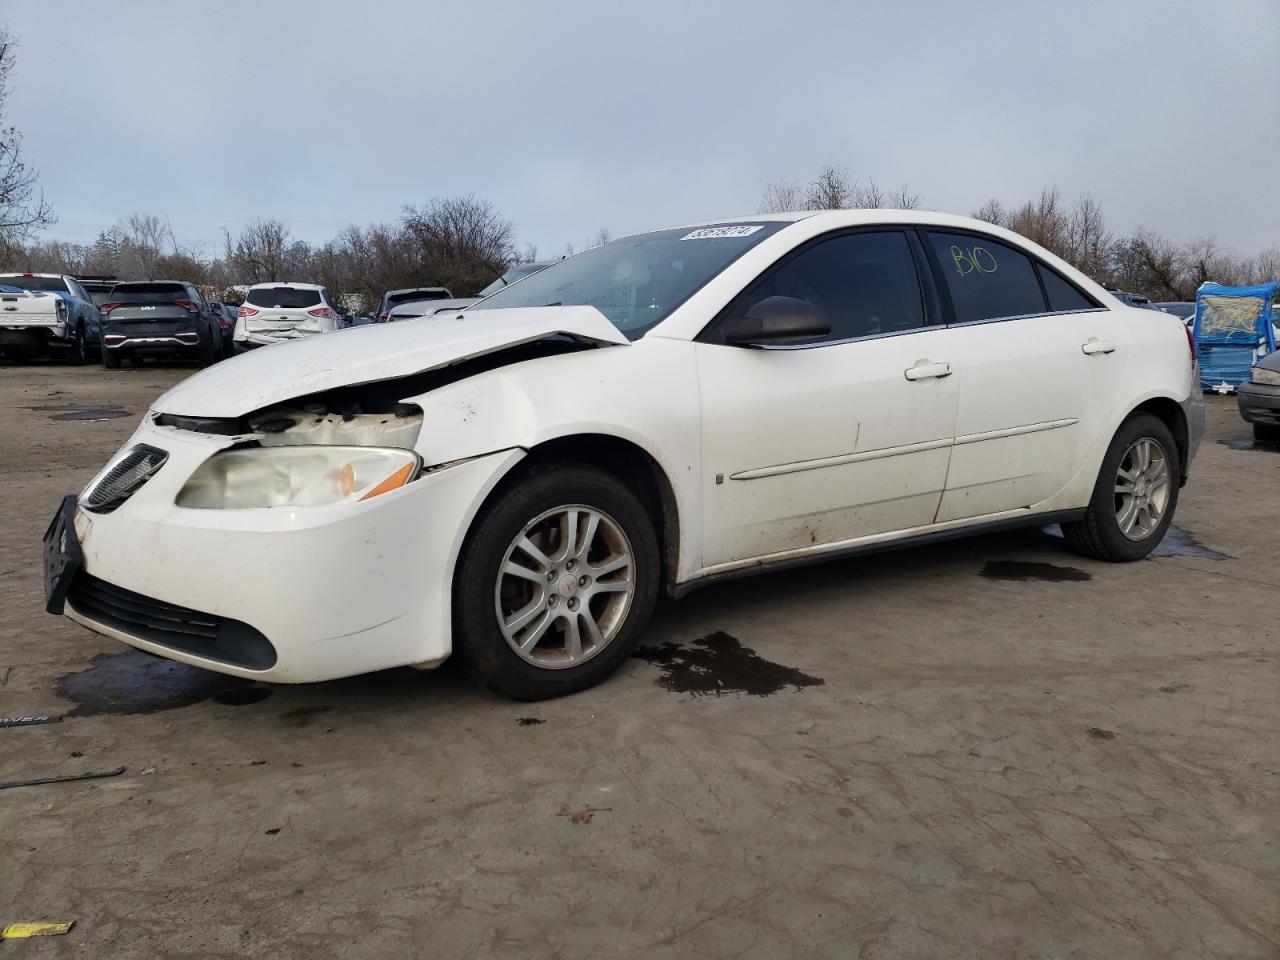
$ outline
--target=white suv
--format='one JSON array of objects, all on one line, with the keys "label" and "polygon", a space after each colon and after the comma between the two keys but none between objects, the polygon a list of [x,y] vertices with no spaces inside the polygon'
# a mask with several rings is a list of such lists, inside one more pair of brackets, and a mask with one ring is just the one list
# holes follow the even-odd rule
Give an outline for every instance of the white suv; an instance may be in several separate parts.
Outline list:
[{"label": "white suv", "polygon": [[237,352],[317,334],[333,332],[342,328],[342,315],[327,289],[318,284],[274,282],[252,285],[239,309],[233,339]]}]

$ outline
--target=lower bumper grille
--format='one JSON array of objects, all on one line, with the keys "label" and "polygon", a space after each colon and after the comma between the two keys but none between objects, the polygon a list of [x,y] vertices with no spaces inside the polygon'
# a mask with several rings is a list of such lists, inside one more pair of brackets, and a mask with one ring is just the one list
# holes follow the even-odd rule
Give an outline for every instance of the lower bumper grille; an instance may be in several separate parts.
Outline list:
[{"label": "lower bumper grille", "polygon": [[73,581],[66,602],[84,617],[133,637],[182,652],[244,668],[261,670],[273,667],[278,659],[275,649],[261,632],[241,622],[159,601],[124,589],[82,572]]}]

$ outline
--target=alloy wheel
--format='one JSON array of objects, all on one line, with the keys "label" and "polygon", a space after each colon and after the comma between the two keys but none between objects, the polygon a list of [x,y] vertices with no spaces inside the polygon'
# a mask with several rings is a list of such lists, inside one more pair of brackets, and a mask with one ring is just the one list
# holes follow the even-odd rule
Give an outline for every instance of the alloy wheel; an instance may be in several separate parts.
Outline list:
[{"label": "alloy wheel", "polygon": [[561,669],[576,666],[599,654],[618,634],[626,620],[635,594],[635,566],[633,546],[619,524],[603,511],[577,503],[553,508],[534,518],[508,546],[499,569],[494,594],[496,618],[503,637],[518,657],[540,668]]},{"label": "alloy wheel", "polygon": [[1140,437],[1129,446],[1120,462],[1114,486],[1114,500],[1117,523],[1122,534],[1128,539],[1134,541],[1146,540],[1159,527],[1170,500],[1170,475],[1168,455],[1163,446],[1152,437]]}]

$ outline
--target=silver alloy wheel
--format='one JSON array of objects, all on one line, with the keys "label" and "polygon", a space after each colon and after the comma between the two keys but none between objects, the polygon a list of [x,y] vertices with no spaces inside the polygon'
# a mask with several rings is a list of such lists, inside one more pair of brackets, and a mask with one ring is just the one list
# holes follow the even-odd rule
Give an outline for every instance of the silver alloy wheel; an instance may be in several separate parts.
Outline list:
[{"label": "silver alloy wheel", "polygon": [[1159,526],[1169,503],[1171,488],[1168,456],[1163,446],[1154,438],[1142,437],[1133,442],[1126,451],[1120,462],[1114,486],[1114,499],[1117,522],[1122,533],[1128,540],[1139,541],[1147,539]]},{"label": "silver alloy wheel", "polygon": [[617,522],[597,508],[576,504],[557,507],[538,516],[512,541],[504,555],[495,586],[495,611],[499,627],[510,648],[522,659],[540,668],[557,669],[577,666],[599,653],[616,637],[626,619],[635,593],[634,553],[629,540]]}]

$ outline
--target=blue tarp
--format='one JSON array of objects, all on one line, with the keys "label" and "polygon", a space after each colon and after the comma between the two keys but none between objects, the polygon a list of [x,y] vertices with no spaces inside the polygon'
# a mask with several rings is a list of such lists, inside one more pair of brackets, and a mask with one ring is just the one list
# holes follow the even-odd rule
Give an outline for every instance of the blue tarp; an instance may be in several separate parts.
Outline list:
[{"label": "blue tarp", "polygon": [[1252,366],[1257,358],[1276,351],[1275,333],[1272,324],[1272,309],[1280,284],[1276,282],[1251,286],[1230,287],[1211,282],[1203,283],[1197,293],[1193,332],[1199,362],[1202,388],[1206,390],[1218,388],[1224,384],[1232,391],[1238,384],[1249,379]]}]

